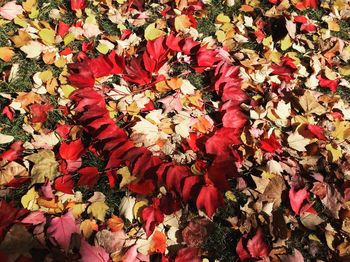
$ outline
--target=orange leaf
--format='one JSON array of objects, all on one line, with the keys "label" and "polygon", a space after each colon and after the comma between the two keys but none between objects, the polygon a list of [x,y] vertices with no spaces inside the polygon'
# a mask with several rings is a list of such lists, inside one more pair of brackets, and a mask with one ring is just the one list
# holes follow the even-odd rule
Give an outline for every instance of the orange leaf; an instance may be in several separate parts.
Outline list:
[{"label": "orange leaf", "polygon": [[1,58],[4,62],[8,62],[11,61],[11,60],[15,53],[12,49],[13,48],[7,47],[0,47],[0,60]]},{"label": "orange leaf", "polygon": [[165,234],[159,231],[155,231],[152,237],[152,241],[151,244],[149,251],[149,253],[165,253],[166,247],[166,238]]},{"label": "orange leaf", "polygon": [[111,218],[107,220],[107,224],[109,228],[110,228],[112,232],[114,232],[122,230],[124,226],[124,222],[123,221],[120,217],[114,215],[113,214]]}]

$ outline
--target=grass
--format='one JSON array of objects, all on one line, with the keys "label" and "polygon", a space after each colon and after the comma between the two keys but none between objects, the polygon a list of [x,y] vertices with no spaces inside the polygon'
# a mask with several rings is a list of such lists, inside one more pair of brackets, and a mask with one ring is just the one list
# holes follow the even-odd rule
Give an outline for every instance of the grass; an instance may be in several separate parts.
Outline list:
[{"label": "grass", "polygon": [[1,133],[6,135],[10,135],[14,136],[15,140],[26,141],[28,141],[30,137],[28,133],[27,133],[23,130],[22,126],[24,122],[24,116],[22,115],[15,116],[14,120],[10,121],[5,115],[0,115],[0,125]]}]

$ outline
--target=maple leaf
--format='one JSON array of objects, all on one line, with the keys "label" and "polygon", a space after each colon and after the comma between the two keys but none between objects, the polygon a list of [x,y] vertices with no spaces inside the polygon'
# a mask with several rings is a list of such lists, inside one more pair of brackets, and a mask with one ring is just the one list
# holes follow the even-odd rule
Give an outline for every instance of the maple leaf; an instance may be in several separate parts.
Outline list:
[{"label": "maple leaf", "polygon": [[178,112],[181,112],[182,110],[183,105],[182,105],[180,93],[176,92],[175,94],[171,95],[168,96],[158,100],[158,102],[164,103],[163,104],[165,108],[164,114],[166,114],[174,110]]},{"label": "maple leaf", "polygon": [[44,212],[40,211],[35,211],[30,213],[25,217],[25,218],[21,220],[21,222],[27,224],[36,225],[41,224],[46,222],[46,219],[44,215]]},{"label": "maple leaf", "polygon": [[218,208],[224,206],[224,201],[222,196],[218,189],[214,186],[209,184],[202,187],[200,191],[196,201],[196,205],[198,209],[204,209],[206,214],[209,216],[207,217],[212,217],[217,209]]},{"label": "maple leaf", "polygon": [[299,215],[300,213],[301,208],[305,201],[308,201],[309,197],[309,195],[308,191],[304,188],[297,191],[296,192],[294,188],[291,188],[289,191],[289,196],[290,202],[292,209],[295,213]]},{"label": "maple leaf", "polygon": [[87,4],[85,0],[70,0],[70,4],[71,10],[76,11],[85,9],[85,8]]},{"label": "maple leaf", "polygon": [[226,156],[226,158],[228,154],[231,150],[231,146],[233,145],[237,145],[241,143],[240,136],[240,131],[239,129],[231,128],[224,128],[226,127],[218,129],[206,142],[205,145],[206,151],[207,153],[219,156]]},{"label": "maple leaf", "polygon": [[23,166],[13,161],[9,163],[6,164],[5,161],[4,162],[0,162],[0,185],[4,185],[10,182],[17,177],[26,177],[29,175],[27,169]]},{"label": "maple leaf", "polygon": [[164,37],[158,37],[158,38],[152,41],[148,41],[146,45],[146,49],[144,53],[143,54],[143,59],[144,65],[146,70],[152,73],[154,72],[158,72],[161,67],[166,63],[168,59],[167,57],[168,49],[166,46]]},{"label": "maple leaf", "polygon": [[50,179],[48,180],[53,180],[58,174],[57,167],[58,169],[58,164],[56,161],[54,152],[50,150],[42,150],[37,153],[28,156],[25,158],[34,163],[34,165],[31,171],[32,183],[32,184],[39,183],[44,183],[46,178]]},{"label": "maple leaf", "polygon": [[42,100],[41,96],[33,92],[25,93],[27,92],[19,92],[17,97],[15,100],[15,102],[17,102],[21,103],[22,108],[28,111],[28,105],[36,103],[40,103]]},{"label": "maple leaf", "polygon": [[316,99],[310,92],[311,91],[306,91],[302,97],[300,97],[299,102],[305,113],[310,114],[314,113],[318,115],[320,115],[326,113],[326,108],[319,104]]},{"label": "maple leaf", "polygon": [[17,15],[22,14],[24,10],[23,10],[22,6],[16,4],[16,1],[12,1],[8,2],[0,8],[0,15],[4,18],[8,20],[13,20]]},{"label": "maple leaf", "polygon": [[9,161],[13,161],[18,159],[22,153],[23,149],[22,144],[24,143],[21,141],[17,141],[12,144],[11,145],[9,149],[4,152],[0,155],[0,159]]},{"label": "maple leaf", "polygon": [[107,211],[109,208],[103,201],[95,201],[97,202],[93,202],[89,207],[88,206],[87,213],[90,214],[98,220],[103,221],[105,220],[105,216]]},{"label": "maple leaf", "polygon": [[227,109],[222,119],[223,126],[227,128],[241,129],[244,125],[248,119],[248,117],[239,109],[241,108],[231,107]]},{"label": "maple leaf", "polygon": [[50,112],[55,108],[50,104],[43,104],[45,105],[35,103],[29,106],[30,114],[31,112],[32,117],[31,119],[33,123],[42,123],[46,121],[48,116],[48,112]]},{"label": "maple leaf", "polygon": [[137,58],[135,58],[131,59],[130,63],[125,66],[124,68],[125,74],[124,73],[123,77],[125,80],[130,82],[135,83],[142,85],[148,84],[151,82],[152,78],[149,72],[145,70],[142,66],[141,59],[141,57]]},{"label": "maple leaf", "polygon": [[116,232],[122,230],[124,226],[124,222],[123,221],[120,217],[114,215],[113,214],[111,218],[107,220],[107,224],[110,229],[112,232]]},{"label": "maple leaf", "polygon": [[80,138],[70,143],[63,142],[60,146],[59,151],[61,157],[66,160],[78,160],[84,151],[84,146]]},{"label": "maple leaf", "polygon": [[142,211],[141,215],[142,219],[145,223],[144,226],[144,230],[145,228],[147,238],[152,234],[155,228],[155,226],[163,222],[164,218],[164,215],[159,208],[160,200],[157,198],[153,198],[152,203],[151,205],[142,209]]},{"label": "maple leaf", "polygon": [[15,203],[13,202],[8,202],[4,200],[0,200],[0,240],[2,239],[9,226],[15,222],[18,219],[27,213],[28,211],[24,209],[15,207]]},{"label": "maple leaf", "polygon": [[178,251],[175,260],[175,262],[182,262],[186,261],[197,262],[203,261],[202,260],[199,255],[199,251],[197,248],[193,247],[186,247],[188,248],[183,248]]},{"label": "maple leaf", "polygon": [[5,62],[10,62],[12,58],[15,54],[15,52],[11,49],[13,48],[7,47],[0,47],[0,59],[1,59]]},{"label": "maple leaf", "polygon": [[164,255],[166,248],[166,242],[167,238],[165,234],[161,232],[156,230],[153,234],[152,236],[151,243],[149,250],[149,253],[163,253]]},{"label": "maple leaf", "polygon": [[247,243],[247,248],[252,258],[267,257],[269,254],[269,249],[265,241],[264,242],[264,237],[263,230],[260,228],[259,227],[256,233],[253,238],[249,239]]},{"label": "maple leaf", "polygon": [[59,217],[56,217],[52,219],[47,229],[47,233],[51,242],[54,244],[58,244],[60,246],[64,249],[67,254],[68,251],[70,246],[71,238],[72,234],[77,233],[77,227],[75,223],[75,220],[71,212],[67,212],[67,213]]},{"label": "maple leaf", "polygon": [[84,62],[69,64],[68,66],[70,74],[68,77],[70,83],[74,86],[81,88],[91,88],[94,86],[95,82],[95,78],[92,71],[91,70],[89,61],[82,61]]},{"label": "maple leaf", "polygon": [[109,255],[102,247],[98,246],[91,246],[86,240],[82,239],[81,240],[81,244],[80,248],[81,260],[85,262],[108,262],[109,260]]},{"label": "maple leaf", "polygon": [[273,204],[274,209],[277,209],[280,205],[282,201],[282,193],[286,188],[285,183],[283,177],[279,176],[276,176],[271,179],[269,183],[266,187],[261,197],[264,201],[272,202]]},{"label": "maple leaf", "polygon": [[[0,245],[0,250],[4,250],[8,255],[11,255],[11,257],[17,257],[21,255],[21,254],[25,254],[29,252],[31,250],[35,243],[32,234],[28,232],[28,231],[24,225],[18,224],[14,224],[9,230]],[[21,259],[16,260],[17,261]]]},{"label": "maple leaf", "polygon": [[87,185],[91,190],[97,182],[99,178],[99,172],[97,168],[93,167],[85,167],[81,169],[77,172],[80,174],[80,177],[77,183],[78,186],[82,186]]},{"label": "maple leaf", "polygon": [[270,153],[274,153],[279,149],[281,148],[281,145],[277,139],[274,133],[272,133],[269,138],[265,139],[263,139],[259,142],[261,143],[260,148]]},{"label": "maple leaf", "polygon": [[289,135],[287,140],[289,144],[290,147],[298,151],[302,151],[300,152],[306,151],[306,150],[305,146],[309,145],[311,140],[302,136],[296,132],[290,135]]},{"label": "maple leaf", "polygon": [[67,194],[73,194],[73,188],[75,184],[73,179],[71,175],[63,175],[65,176],[61,176],[55,179],[55,181],[54,185],[56,190],[63,192]]}]

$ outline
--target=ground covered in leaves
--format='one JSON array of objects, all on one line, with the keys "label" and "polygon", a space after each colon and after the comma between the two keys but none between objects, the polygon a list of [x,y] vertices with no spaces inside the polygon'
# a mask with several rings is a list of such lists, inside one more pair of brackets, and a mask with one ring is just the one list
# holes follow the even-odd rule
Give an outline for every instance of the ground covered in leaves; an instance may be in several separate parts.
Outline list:
[{"label": "ground covered in leaves", "polygon": [[134,0],[28,0],[6,1],[0,3],[0,261],[72,261],[95,262],[120,261],[165,261],[186,262],[209,261],[350,261],[350,112],[350,0],[344,0],[175,0],[152,1]]}]

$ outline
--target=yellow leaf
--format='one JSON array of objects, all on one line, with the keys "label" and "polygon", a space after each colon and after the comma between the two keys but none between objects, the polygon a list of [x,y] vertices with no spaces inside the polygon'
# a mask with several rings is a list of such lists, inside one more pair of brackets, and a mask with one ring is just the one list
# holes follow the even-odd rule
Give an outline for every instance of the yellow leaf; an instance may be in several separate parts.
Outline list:
[{"label": "yellow leaf", "polygon": [[320,104],[319,104],[314,96],[308,91],[306,91],[303,96],[299,99],[299,102],[306,114],[310,114],[314,113],[318,115],[322,115],[322,114],[326,113],[326,108],[325,108]]},{"label": "yellow leaf", "polygon": [[40,30],[39,35],[40,37],[46,45],[53,45],[55,42],[55,31],[51,29],[43,28],[45,29]]},{"label": "yellow leaf", "polygon": [[68,45],[70,43],[75,40],[75,37],[73,33],[68,33],[64,38],[64,45]]},{"label": "yellow leaf", "polygon": [[334,148],[332,144],[328,144],[327,143],[326,148],[329,152],[331,156],[331,161],[334,162],[335,162],[342,157],[342,152],[338,147]]},{"label": "yellow leaf", "polygon": [[87,239],[92,235],[93,231],[98,231],[98,225],[97,225],[95,220],[85,219],[80,225],[80,231],[85,238]]},{"label": "yellow leaf", "polygon": [[145,36],[146,40],[152,40],[156,39],[161,36],[165,34],[164,32],[156,28],[156,24],[154,23],[152,23],[146,27],[145,32]]},{"label": "yellow leaf", "polygon": [[350,66],[342,66],[344,67],[339,67],[338,70],[341,75],[345,76],[349,76],[350,74]]},{"label": "yellow leaf", "polygon": [[285,38],[281,40],[281,50],[285,51],[285,50],[289,49],[292,45],[292,40],[289,35],[287,35],[284,37]]},{"label": "yellow leaf", "polygon": [[338,32],[340,31],[340,27],[338,23],[334,21],[328,21],[328,29],[332,31]]},{"label": "yellow leaf", "polygon": [[13,161],[9,163],[5,164],[7,163],[5,161],[1,161],[0,164],[0,185],[3,185],[11,181],[13,178],[18,177],[24,177],[28,176],[28,173],[26,168],[18,163]]},{"label": "yellow leaf", "polygon": [[49,150],[42,150],[37,153],[35,153],[26,157],[28,160],[34,163],[34,165],[31,171],[32,183],[32,184],[39,183],[44,183],[46,179],[52,180],[59,174],[57,170],[58,166],[58,164],[55,158],[55,155],[53,151]]},{"label": "yellow leaf", "polygon": [[226,40],[226,35],[224,31],[220,30],[218,30],[218,32],[217,30],[215,34],[216,36],[218,41],[222,43],[223,42]]},{"label": "yellow leaf", "polygon": [[80,217],[81,214],[85,211],[86,207],[86,205],[84,204],[74,204],[71,209],[73,216],[76,218]]},{"label": "yellow leaf", "polygon": [[109,52],[110,48],[105,44],[98,43],[100,44],[96,47],[97,51],[98,51],[103,54],[107,54]]},{"label": "yellow leaf", "polygon": [[27,44],[28,44],[31,39],[31,37],[27,32],[23,30],[19,30],[18,33],[18,35],[16,35],[10,38],[14,43],[17,48],[21,47]]},{"label": "yellow leaf", "polygon": [[46,82],[52,79],[53,75],[53,74],[51,70],[48,70],[41,72],[39,76],[43,83],[47,83]]},{"label": "yellow leaf", "polygon": [[12,58],[15,54],[15,53],[12,49],[11,47],[0,47],[0,59],[4,61],[5,62],[10,62]]},{"label": "yellow leaf", "polygon": [[147,206],[148,205],[148,201],[146,199],[142,199],[144,200],[141,200],[135,203],[135,205],[133,207],[133,214],[136,219],[137,217],[140,222],[141,220],[140,215],[141,215],[140,213],[142,209],[143,208]]},{"label": "yellow leaf", "polygon": [[228,23],[230,22],[230,18],[222,13],[220,14],[216,17],[216,22],[219,23],[223,23],[221,24]]},{"label": "yellow leaf", "polygon": [[264,39],[262,42],[264,46],[270,46],[271,45],[273,41],[272,36],[269,36],[265,38]]},{"label": "yellow leaf", "polygon": [[335,129],[332,133],[332,135],[335,139],[342,140],[348,139],[350,136],[350,122],[346,121],[337,121],[333,124],[335,125]]},{"label": "yellow leaf", "polygon": [[105,219],[106,212],[109,208],[104,202],[100,201],[96,201],[89,206],[87,210],[87,213],[92,215],[95,218],[100,221],[104,221]]},{"label": "yellow leaf", "polygon": [[74,90],[75,92],[75,88],[73,86],[69,85],[63,85],[60,87],[63,92],[64,96],[67,98],[69,98],[70,95]]},{"label": "yellow leaf", "polygon": [[24,2],[23,1],[22,5],[25,11],[30,12],[35,5],[36,5],[37,1],[35,0],[28,0]]},{"label": "yellow leaf", "polygon": [[121,175],[122,177],[122,181],[120,183],[120,188],[121,188],[127,185],[136,179],[134,178],[136,177],[131,176],[130,172],[128,168],[128,167],[124,166],[126,167],[123,167],[119,169],[118,168],[117,174]]},{"label": "yellow leaf", "polygon": [[34,211],[39,209],[39,207],[37,203],[37,199],[39,198],[39,194],[36,192],[34,187],[31,188],[31,189],[27,191],[27,192],[21,199],[21,203],[23,207],[28,209],[29,210]]}]

